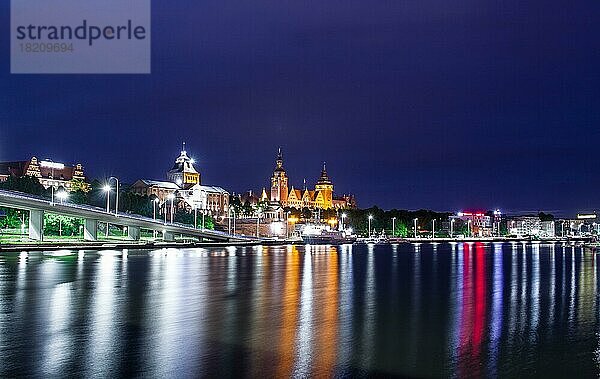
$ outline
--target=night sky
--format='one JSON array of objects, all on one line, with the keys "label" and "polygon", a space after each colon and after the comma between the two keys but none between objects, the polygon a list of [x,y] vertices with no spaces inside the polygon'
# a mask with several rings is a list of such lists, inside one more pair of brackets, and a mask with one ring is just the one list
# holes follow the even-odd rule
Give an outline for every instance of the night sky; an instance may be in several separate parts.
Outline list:
[{"label": "night sky", "polygon": [[282,148],[291,183],[301,187],[303,177],[313,186],[325,160],[337,194],[355,193],[361,208],[376,204],[384,208],[449,210],[501,208],[506,211],[547,211],[567,214],[599,208],[598,143],[600,139],[600,2],[596,1],[378,0],[300,1],[206,1],[196,0],[152,1],[152,75],[9,75],[9,1],[0,4],[0,160],[24,160],[34,155],[59,161],[84,163],[89,177],[115,175],[128,182],[140,178],[163,179],[185,141],[206,184],[219,185],[233,193],[268,186],[278,146]]}]

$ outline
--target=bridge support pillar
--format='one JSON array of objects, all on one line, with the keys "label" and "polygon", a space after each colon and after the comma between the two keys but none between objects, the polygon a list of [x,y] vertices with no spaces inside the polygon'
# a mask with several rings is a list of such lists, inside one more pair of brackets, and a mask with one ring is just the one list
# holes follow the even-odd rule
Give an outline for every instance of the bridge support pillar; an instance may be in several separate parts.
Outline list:
[{"label": "bridge support pillar", "polygon": [[97,239],[98,222],[96,220],[86,219],[85,218],[84,227],[84,239],[87,241],[96,241]]},{"label": "bridge support pillar", "polygon": [[175,241],[175,236],[173,232],[164,231],[163,234],[163,239],[164,241],[168,241],[170,242]]},{"label": "bridge support pillar", "polygon": [[140,238],[140,227],[130,226],[127,227],[128,239],[131,240],[138,241]]},{"label": "bridge support pillar", "polygon": [[29,238],[38,241],[43,241],[43,229],[44,211],[40,210],[31,210],[29,220]]}]

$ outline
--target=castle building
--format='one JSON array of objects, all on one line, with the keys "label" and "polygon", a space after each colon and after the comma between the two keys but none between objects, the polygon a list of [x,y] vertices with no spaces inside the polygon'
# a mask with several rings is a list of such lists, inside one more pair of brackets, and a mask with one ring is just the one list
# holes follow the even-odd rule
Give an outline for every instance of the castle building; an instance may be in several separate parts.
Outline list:
[{"label": "castle building", "polygon": [[285,170],[283,167],[283,159],[281,149],[279,149],[278,154],[276,161],[276,167],[274,171],[273,175],[271,179],[271,183],[270,200],[275,202],[286,203],[288,198],[288,178]]},{"label": "castle building", "polygon": [[340,198],[334,198],[334,187],[333,183],[329,177],[324,163],[320,176],[316,183],[314,190],[306,188],[306,184],[303,190],[296,189],[293,185],[289,188],[289,179],[283,165],[283,157],[280,148],[276,160],[276,166],[271,179],[270,201],[274,203],[279,203],[281,206],[299,209],[305,208],[318,209],[340,209],[357,207],[353,196],[344,196]]},{"label": "castle building", "polygon": [[[86,178],[82,164],[78,163],[74,165],[70,165],[49,160],[40,160],[35,156],[25,161],[0,162],[0,182],[5,181],[11,176],[16,177],[29,176],[37,178],[44,188],[48,188],[53,187],[57,189],[61,187],[68,191],[79,188],[89,189],[89,184],[85,183]],[[79,183],[74,186],[74,181]]]},{"label": "castle building", "polygon": [[179,209],[191,210],[196,209],[204,211],[208,214],[215,216],[221,216],[226,217],[229,210],[229,193],[221,187],[213,186],[203,185],[201,181],[201,176],[194,166],[194,160],[188,156],[184,143],[183,148],[173,166],[166,174],[167,181],[162,181],[142,179],[137,180],[131,187],[131,192],[141,195],[152,196],[158,198],[163,209],[168,213],[169,207],[164,208],[170,194],[176,196],[174,201]]}]

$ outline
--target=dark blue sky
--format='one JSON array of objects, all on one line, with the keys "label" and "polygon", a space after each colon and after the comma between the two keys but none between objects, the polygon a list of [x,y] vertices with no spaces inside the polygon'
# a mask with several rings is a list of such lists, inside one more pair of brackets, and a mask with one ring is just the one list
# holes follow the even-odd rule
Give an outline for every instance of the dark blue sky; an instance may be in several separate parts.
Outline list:
[{"label": "dark blue sky", "polygon": [[152,75],[9,75],[9,1],[0,4],[0,160],[26,159],[33,154],[61,161],[84,163],[90,176],[116,175],[128,181],[141,177],[162,179],[185,139],[207,184],[216,184],[235,192],[267,186],[278,145],[284,150],[286,168],[293,184],[314,183],[325,160],[337,193],[354,192],[361,207],[377,204],[385,208],[427,208],[449,210],[499,207],[506,210],[539,210],[572,212],[597,209],[600,203],[598,156],[600,105],[600,1],[449,1],[445,0],[391,1],[363,0],[289,2],[277,0],[225,1],[178,0],[153,2]]}]

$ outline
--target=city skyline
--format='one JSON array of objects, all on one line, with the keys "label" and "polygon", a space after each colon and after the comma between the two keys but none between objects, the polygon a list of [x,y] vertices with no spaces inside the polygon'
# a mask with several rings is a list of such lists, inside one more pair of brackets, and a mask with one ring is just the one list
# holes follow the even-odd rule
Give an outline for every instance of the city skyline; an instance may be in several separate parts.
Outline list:
[{"label": "city skyline", "polygon": [[[129,181],[161,172],[163,163],[183,138],[194,148],[199,165],[209,167],[206,180],[241,190],[270,174],[273,150],[280,145],[294,160],[287,164],[290,171],[317,175],[322,162],[326,161],[339,189],[355,194],[361,207],[376,205],[386,208],[452,210],[467,208],[561,212],[568,214],[596,209],[600,201],[595,151],[599,137],[600,99],[598,41],[590,36],[598,34],[600,26],[588,16],[598,4],[562,4],[556,1],[502,8],[496,3],[481,4],[432,2],[413,4],[332,3],[281,5],[260,1],[230,9],[183,2],[153,5],[153,74],[129,76],[109,75],[9,75],[8,38],[1,39],[0,81],[5,89],[0,94],[0,161],[27,159],[32,152],[59,161],[83,161],[92,177],[118,175]],[[9,2],[0,5],[0,23],[10,25]],[[518,28],[502,28],[510,19]]]}]

